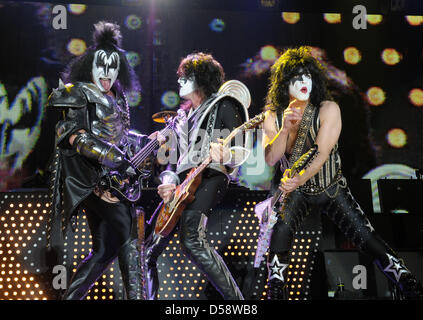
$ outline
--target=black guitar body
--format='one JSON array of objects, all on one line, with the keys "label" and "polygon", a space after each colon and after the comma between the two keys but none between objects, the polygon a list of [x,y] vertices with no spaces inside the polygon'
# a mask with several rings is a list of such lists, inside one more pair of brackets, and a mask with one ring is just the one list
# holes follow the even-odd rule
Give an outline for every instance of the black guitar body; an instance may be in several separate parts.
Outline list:
[{"label": "black guitar body", "polygon": [[106,179],[106,184],[111,193],[115,196],[122,201],[128,201],[134,203],[140,199],[142,191],[143,179],[150,175],[146,173],[144,174],[140,174],[133,177],[126,177],[124,180],[118,173],[114,173],[105,177],[105,181]]}]

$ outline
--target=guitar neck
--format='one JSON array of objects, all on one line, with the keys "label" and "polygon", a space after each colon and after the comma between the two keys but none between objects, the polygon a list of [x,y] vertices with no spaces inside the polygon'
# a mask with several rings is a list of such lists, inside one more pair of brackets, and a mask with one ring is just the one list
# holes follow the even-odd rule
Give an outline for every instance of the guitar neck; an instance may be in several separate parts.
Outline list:
[{"label": "guitar neck", "polygon": [[271,207],[274,208],[276,204],[279,200],[281,197],[283,193],[284,192],[279,189],[278,189],[272,197],[271,202]]},{"label": "guitar neck", "polygon": [[[202,172],[210,163],[212,159],[210,155],[207,156],[207,157],[196,169],[181,185],[182,189],[183,188]],[[241,125],[241,126],[234,129],[223,142],[223,146],[226,146],[238,133],[244,126],[245,125]]]},{"label": "guitar neck", "polygon": [[[242,132],[247,129],[251,129],[255,127],[264,121],[265,115],[264,111],[263,112],[250,120],[236,128],[225,138],[222,144],[223,146],[227,146],[236,135],[240,132]],[[210,163],[212,159],[211,158],[210,153],[207,158],[202,162],[200,166],[198,166],[194,172],[188,177],[185,180],[181,185],[182,189],[183,188],[202,172]]]},{"label": "guitar neck", "polygon": [[[271,202],[271,207],[274,208],[274,207],[278,201],[286,195],[286,193],[281,190],[278,187],[278,189],[273,196]],[[297,173],[297,170],[293,169],[295,170],[290,172],[292,173],[289,176],[289,178],[293,178]]]},{"label": "guitar neck", "polygon": [[[159,145],[158,139],[154,139],[149,142],[137,153],[131,158],[131,162],[137,167],[143,162],[147,159],[147,158]],[[163,135],[166,136],[170,131],[170,126],[168,126],[159,132]]]}]

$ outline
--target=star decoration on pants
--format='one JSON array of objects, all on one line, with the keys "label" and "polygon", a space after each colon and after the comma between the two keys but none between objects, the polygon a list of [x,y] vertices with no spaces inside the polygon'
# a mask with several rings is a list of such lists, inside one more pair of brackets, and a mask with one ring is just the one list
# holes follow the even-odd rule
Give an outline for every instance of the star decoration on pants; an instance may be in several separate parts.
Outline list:
[{"label": "star decoration on pants", "polygon": [[268,269],[272,271],[269,272],[269,279],[267,280],[271,280],[275,278],[278,279],[283,282],[285,281],[284,279],[283,272],[288,266],[288,264],[284,264],[279,262],[277,255],[274,255],[274,256],[271,262],[269,263],[268,264]]},{"label": "star decoration on pants", "polygon": [[399,282],[399,280],[401,276],[402,273],[408,273],[409,271],[403,265],[401,260],[389,254],[387,254],[387,255],[389,259],[389,264],[384,270],[385,272],[389,272],[393,273],[397,282]]}]

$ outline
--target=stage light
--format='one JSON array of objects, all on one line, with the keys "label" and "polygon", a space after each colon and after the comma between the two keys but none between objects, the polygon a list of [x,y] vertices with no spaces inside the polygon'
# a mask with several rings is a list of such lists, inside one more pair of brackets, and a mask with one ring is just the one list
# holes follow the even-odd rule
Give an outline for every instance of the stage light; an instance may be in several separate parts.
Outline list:
[{"label": "stage light", "polygon": [[82,4],[69,4],[68,7],[69,12],[73,13],[71,14],[79,15],[84,13],[87,7],[86,5]]},{"label": "stage light", "polygon": [[162,95],[161,100],[162,105],[169,108],[174,108],[178,105],[180,101],[179,96],[176,92],[172,91],[167,91]]},{"label": "stage light", "polygon": [[399,63],[402,59],[402,55],[395,49],[391,48],[387,48],[382,51],[381,57],[384,63],[388,65],[395,65]]},{"label": "stage light", "polygon": [[414,89],[410,90],[408,97],[410,102],[415,106],[418,107],[422,107],[423,105],[423,90],[419,88],[412,88]]},{"label": "stage light", "polygon": [[67,46],[67,50],[72,54],[76,56],[80,56],[81,55],[86,51],[87,47],[85,41],[81,39],[77,39],[75,38],[70,40]]},{"label": "stage light", "polygon": [[209,25],[210,29],[215,32],[223,32],[225,28],[225,23],[222,19],[216,18],[212,20]]},{"label": "stage light", "polygon": [[129,93],[128,91],[127,97],[128,101],[128,105],[131,107],[138,107],[142,100],[142,96],[140,92],[136,91],[130,91]]},{"label": "stage light", "polygon": [[372,25],[376,25],[380,24],[383,20],[383,15],[371,14],[369,15],[367,15],[367,22]]},{"label": "stage light", "polygon": [[[278,57],[279,55],[277,50],[274,46],[268,45],[263,47],[262,47],[260,51],[260,56],[262,60],[269,61],[275,61]],[[251,209],[253,209],[252,207]]]},{"label": "stage light", "polygon": [[343,50],[345,51],[343,52],[344,56],[344,61],[349,64],[356,64],[360,62],[362,57],[361,54],[361,53],[357,48],[353,47],[349,47]]},{"label": "stage light", "polygon": [[136,30],[140,28],[141,28],[142,23],[142,19],[136,15],[130,15],[126,17],[125,21],[125,25],[128,29],[132,30]]},{"label": "stage light", "polygon": [[394,128],[389,130],[386,136],[387,142],[390,146],[396,148],[400,148],[404,147],[407,143],[407,136],[406,132],[402,129],[398,128]]},{"label": "stage light", "polygon": [[283,21],[289,24],[294,24],[298,22],[300,20],[301,16],[299,12],[282,12],[281,16],[282,16]]},{"label": "stage light", "polygon": [[368,89],[366,93],[367,99],[370,105],[377,106],[381,105],[385,102],[386,96],[384,90],[379,87],[372,87]]},{"label": "stage light", "polygon": [[276,7],[279,1],[277,0],[260,0],[260,6],[267,9],[274,8]]},{"label": "stage light", "polygon": [[423,24],[423,16],[422,16],[409,15],[405,16],[406,21],[412,26],[421,26],[419,25]]},{"label": "stage light", "polygon": [[140,64],[140,60],[141,60],[140,56],[141,55],[136,52],[132,51],[128,51],[127,53],[126,51],[126,57],[130,66],[133,68]]},{"label": "stage light", "polygon": [[341,14],[337,13],[324,13],[323,16],[325,21],[330,24],[337,24],[341,23]]}]

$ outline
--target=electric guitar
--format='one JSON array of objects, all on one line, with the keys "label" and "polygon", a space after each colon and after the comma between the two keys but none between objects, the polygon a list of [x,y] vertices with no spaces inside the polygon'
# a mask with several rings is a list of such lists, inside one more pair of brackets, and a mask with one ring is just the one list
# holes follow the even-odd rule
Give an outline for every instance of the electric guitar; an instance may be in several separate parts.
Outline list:
[{"label": "electric guitar", "polygon": [[[283,203],[284,200],[287,194],[278,188],[274,195],[270,198],[256,205],[255,212],[259,219],[260,223],[260,234],[257,243],[257,247],[255,255],[254,267],[258,269],[265,253],[267,250],[270,243],[270,238],[272,233],[273,227],[277,221],[277,203]],[[301,173],[306,169],[317,154],[318,146],[314,145],[295,162],[288,173],[288,178],[292,178]]]},{"label": "electric guitar", "polygon": [[[162,202],[156,210],[156,211],[160,208],[155,226],[155,233],[160,236],[165,237],[174,229],[183,211],[188,204],[194,201],[195,197],[194,195],[202,180],[201,172],[210,164],[212,159],[209,153],[208,156],[198,167],[191,169],[184,181],[176,187],[172,200],[166,204]],[[264,121],[265,114],[261,113],[233,130],[223,142],[223,146],[225,146],[239,133],[256,127]]]},{"label": "electric guitar", "polygon": [[[126,175],[122,176],[114,171],[111,175],[107,175],[101,183],[103,188],[110,189],[111,193],[121,200],[125,200],[131,202],[135,202],[139,200],[141,196],[142,180],[146,178],[150,175],[150,171],[142,169],[142,164],[159,145],[158,139],[154,139],[149,142],[129,160],[135,167],[135,175]],[[164,136],[167,136],[172,129],[174,124],[172,118],[166,127],[159,132]]]}]

